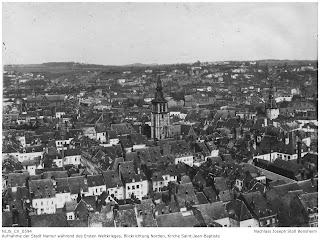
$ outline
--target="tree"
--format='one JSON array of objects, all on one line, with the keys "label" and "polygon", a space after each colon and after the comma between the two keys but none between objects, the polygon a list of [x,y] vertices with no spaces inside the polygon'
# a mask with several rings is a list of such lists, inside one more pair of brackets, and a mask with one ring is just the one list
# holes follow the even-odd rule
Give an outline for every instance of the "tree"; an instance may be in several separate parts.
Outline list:
[{"label": "tree", "polygon": [[193,66],[195,66],[199,67],[201,64],[202,63],[198,60],[197,62],[193,63]]}]

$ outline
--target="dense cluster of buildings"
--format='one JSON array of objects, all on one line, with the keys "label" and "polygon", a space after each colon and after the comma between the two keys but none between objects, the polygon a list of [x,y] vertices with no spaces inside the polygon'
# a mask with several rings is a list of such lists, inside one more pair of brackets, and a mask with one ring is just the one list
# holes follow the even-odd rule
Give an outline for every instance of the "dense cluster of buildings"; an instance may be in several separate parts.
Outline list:
[{"label": "dense cluster of buildings", "polygon": [[[244,81],[252,78],[251,73],[244,65],[225,71],[210,72],[205,65],[191,67],[188,74],[203,83],[210,79],[216,80],[195,87],[196,93],[187,93],[181,98],[169,93],[176,87],[162,74],[157,75],[150,86],[149,92],[155,88],[152,98],[149,93],[134,99],[146,87],[134,88],[135,84],[129,84],[133,95],[129,96],[120,91],[99,88],[89,91],[82,90],[74,94],[32,94],[23,98],[18,87],[15,98],[5,102],[3,109],[2,186],[2,226],[7,227],[15,226],[32,227],[229,227],[318,227],[318,130],[317,109],[310,96],[290,92],[289,98],[277,96],[281,91],[275,91],[273,76],[267,76],[265,91],[257,85],[242,90],[239,99],[235,90],[223,87],[217,91],[225,95],[212,94],[213,86],[223,85],[225,77],[235,80]],[[127,78],[132,72],[126,71],[118,83],[128,87]],[[141,78],[132,81],[145,81],[153,70],[146,70]],[[184,74],[184,70],[176,70],[172,73],[178,79]],[[290,69],[294,72],[306,71],[301,68]],[[141,102],[129,103],[144,98]],[[176,82],[183,85],[184,80]],[[257,73],[264,70],[254,69]],[[289,71],[281,68],[277,71]],[[241,94],[248,96],[244,100]]]}]

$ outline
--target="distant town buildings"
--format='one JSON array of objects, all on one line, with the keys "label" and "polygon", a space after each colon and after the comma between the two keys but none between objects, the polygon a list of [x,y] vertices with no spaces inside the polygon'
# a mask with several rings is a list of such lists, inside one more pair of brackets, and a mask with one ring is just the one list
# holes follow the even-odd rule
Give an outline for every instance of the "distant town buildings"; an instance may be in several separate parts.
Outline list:
[{"label": "distant town buildings", "polygon": [[8,70],[4,72],[2,151],[2,227],[219,227],[318,227],[318,121],[317,64],[288,62],[288,64],[271,63],[267,72],[264,61],[247,62],[212,62],[149,67],[121,67],[110,70],[96,68],[59,74],[43,73],[24,73]]}]

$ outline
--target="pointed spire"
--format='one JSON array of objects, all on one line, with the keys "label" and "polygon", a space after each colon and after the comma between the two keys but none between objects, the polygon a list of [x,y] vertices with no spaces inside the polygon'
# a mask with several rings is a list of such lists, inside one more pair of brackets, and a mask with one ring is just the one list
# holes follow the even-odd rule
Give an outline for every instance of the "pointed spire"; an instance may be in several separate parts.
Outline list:
[{"label": "pointed spire", "polygon": [[160,75],[158,75],[157,79],[157,83],[156,90],[158,91],[162,91],[162,83],[160,77]]},{"label": "pointed spire", "polygon": [[164,97],[163,94],[162,89],[163,91],[162,83],[160,77],[160,75],[158,75],[157,80],[157,85],[156,87],[155,98],[151,101],[155,103],[160,102],[167,102]]}]

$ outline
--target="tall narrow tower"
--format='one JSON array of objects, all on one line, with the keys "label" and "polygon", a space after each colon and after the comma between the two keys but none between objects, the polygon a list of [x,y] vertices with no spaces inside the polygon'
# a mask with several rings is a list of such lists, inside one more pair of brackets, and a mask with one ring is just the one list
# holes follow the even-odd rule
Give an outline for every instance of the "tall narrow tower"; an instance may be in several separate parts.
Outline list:
[{"label": "tall narrow tower", "polygon": [[166,99],[164,98],[162,90],[162,84],[159,74],[158,76],[156,89],[155,98],[150,102],[152,102],[151,123],[151,137],[155,140],[165,139],[168,135],[169,116],[168,109],[168,103]]},{"label": "tall narrow tower", "polygon": [[273,81],[272,79],[268,79],[270,80],[269,97],[268,102],[267,100],[265,108],[266,110],[266,115],[268,119],[272,120],[278,118],[279,114],[279,108],[277,106],[276,102],[274,98],[274,90]]},{"label": "tall narrow tower", "polygon": [[24,106],[24,101],[22,97],[21,96],[20,87],[20,83],[19,79],[17,79],[16,84],[16,98],[14,100],[14,104],[17,108],[19,110],[23,110]]}]

